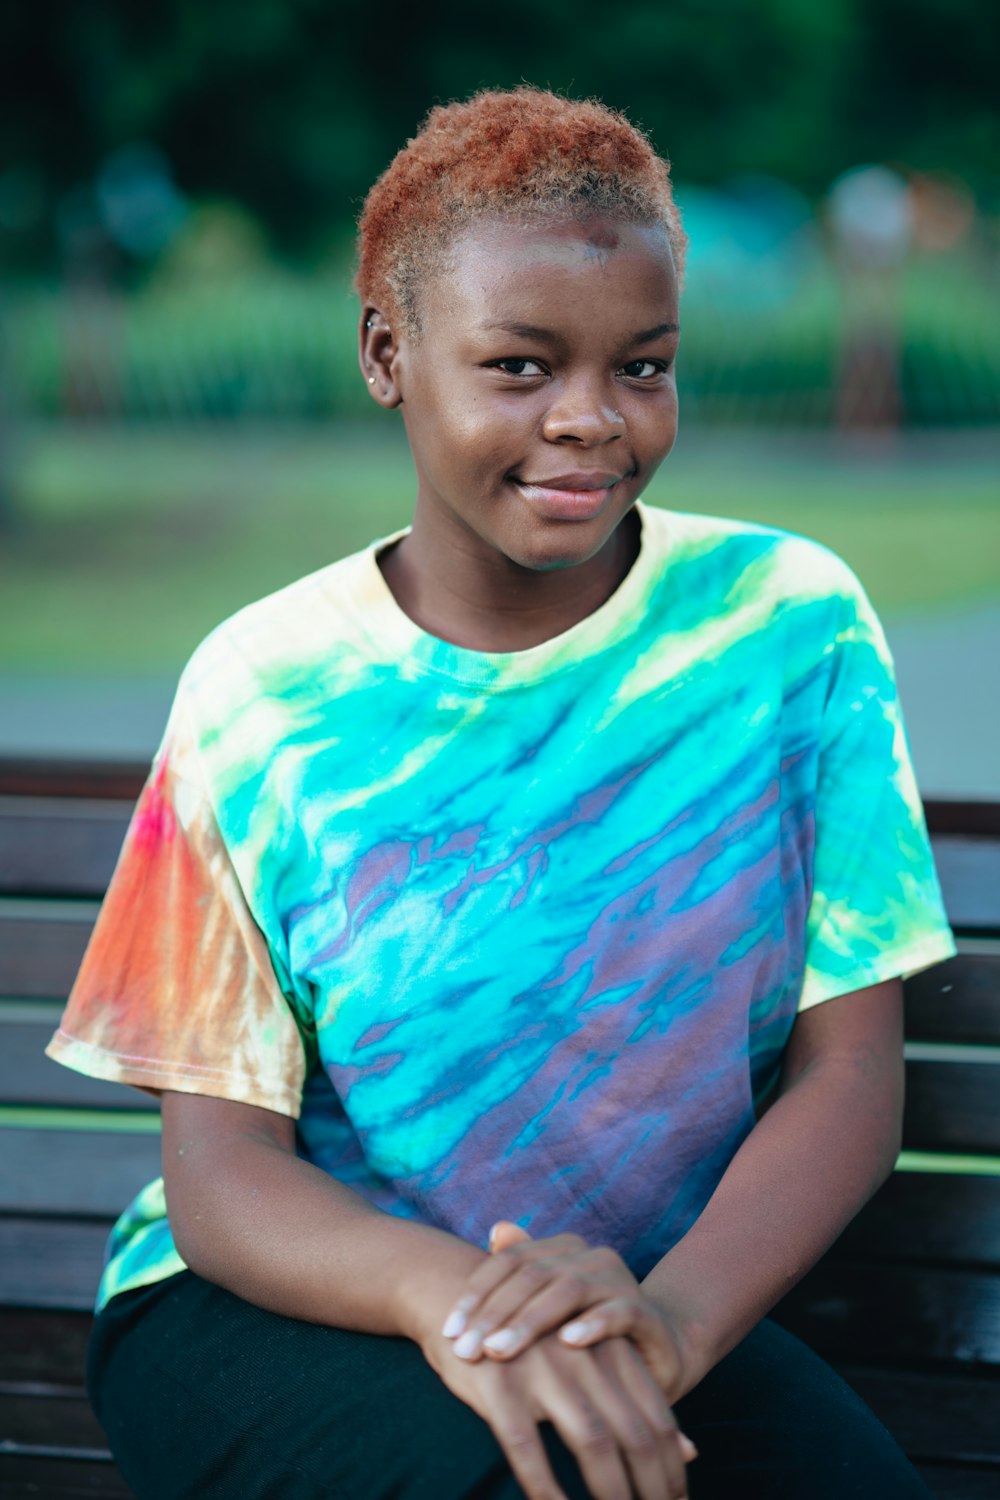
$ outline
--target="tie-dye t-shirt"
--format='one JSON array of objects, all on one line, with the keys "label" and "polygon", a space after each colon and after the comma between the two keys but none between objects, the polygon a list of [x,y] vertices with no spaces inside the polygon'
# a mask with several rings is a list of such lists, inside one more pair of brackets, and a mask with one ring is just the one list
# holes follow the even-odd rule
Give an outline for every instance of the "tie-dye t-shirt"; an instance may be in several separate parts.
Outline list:
[{"label": "tie-dye t-shirt", "polygon": [[[506,1216],[540,1237],[567,1230],[615,1247],[642,1277],[697,1217],[756,1117],[799,1011],[953,954],[880,626],[853,572],[821,545],[779,530],[640,505],[642,548],[628,575],[607,603],[563,634],[522,652],[491,655],[450,645],[420,630],[397,606],[375,559],[389,537],[243,610],[214,631],[192,657],[50,1056],[100,1078],[240,1100],[298,1119],[298,1152],[388,1212],[438,1225],[484,1247],[490,1224]],[[142,1192],[116,1225],[99,1299],[181,1270],[158,1180]]]}]

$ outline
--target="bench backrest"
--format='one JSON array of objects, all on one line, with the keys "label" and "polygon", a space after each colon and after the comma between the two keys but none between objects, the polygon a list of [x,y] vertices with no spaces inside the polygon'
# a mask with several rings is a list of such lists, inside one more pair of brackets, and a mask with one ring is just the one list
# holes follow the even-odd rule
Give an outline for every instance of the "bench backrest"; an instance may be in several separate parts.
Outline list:
[{"label": "bench backrest", "polygon": [[[805,1334],[826,1349],[874,1357],[963,1361],[1000,1368],[1000,804],[930,802],[927,811],[946,902],[960,947],[959,957],[906,983],[907,1087],[903,1154],[891,1180],[839,1241],[818,1296],[799,1294],[794,1314]],[[77,1075],[45,1059],[42,1049],[60,1014],[118,852],[146,768],[0,762],[0,1307],[86,1309],[92,1305],[108,1225],[138,1188],[159,1172],[156,1103],[137,1092]]]}]

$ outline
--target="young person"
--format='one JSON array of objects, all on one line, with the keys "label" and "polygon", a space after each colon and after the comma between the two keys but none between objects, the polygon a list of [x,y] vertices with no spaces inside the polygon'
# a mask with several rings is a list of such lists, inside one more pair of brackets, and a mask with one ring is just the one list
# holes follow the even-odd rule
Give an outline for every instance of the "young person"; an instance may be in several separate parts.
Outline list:
[{"label": "young person", "polygon": [[765,1316],[887,1177],[900,1145],[902,976],[953,953],[880,626],[855,575],[823,546],[780,530],[644,506],[638,498],[675,440],[679,290],[686,248],[665,164],[636,129],[605,107],[523,88],[437,109],[369,193],[360,227],[360,369],[377,404],[402,410],[419,480],[412,526],[239,612],[193,654],[51,1055],[73,1067],[162,1095],[164,1177],[141,1192],[114,1229],[91,1348],[89,1389],[121,1467],[140,1499],[203,1495],[649,1500],[928,1495],[886,1430],[822,1360]]}]

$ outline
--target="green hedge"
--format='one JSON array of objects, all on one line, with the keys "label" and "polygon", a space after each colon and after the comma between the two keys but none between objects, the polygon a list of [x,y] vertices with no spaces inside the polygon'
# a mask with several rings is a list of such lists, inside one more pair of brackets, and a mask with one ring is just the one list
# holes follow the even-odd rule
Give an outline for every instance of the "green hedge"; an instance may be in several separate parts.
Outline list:
[{"label": "green hedge", "polygon": [[[19,288],[0,306],[1,370],[13,409],[31,417],[74,416],[161,420],[354,417],[370,410],[355,360],[356,304],[345,279],[298,278],[277,269],[266,269],[220,285],[160,287],[114,296]],[[721,294],[693,283],[685,295],[679,377],[686,416],[708,422],[825,426],[835,419],[850,311],[832,269],[820,262],[780,304],[747,305],[731,287]],[[1000,294],[982,266],[939,257],[911,263],[895,288],[900,393],[905,420],[915,425],[1000,422]]]}]

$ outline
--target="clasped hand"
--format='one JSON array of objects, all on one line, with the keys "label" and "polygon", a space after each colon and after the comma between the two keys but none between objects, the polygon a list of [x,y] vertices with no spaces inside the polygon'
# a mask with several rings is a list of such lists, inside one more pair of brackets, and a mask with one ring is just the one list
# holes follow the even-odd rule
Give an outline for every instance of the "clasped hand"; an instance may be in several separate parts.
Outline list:
[{"label": "clasped hand", "polygon": [[536,1241],[511,1221],[499,1221],[490,1236],[490,1256],[469,1276],[466,1289],[452,1308],[441,1331],[461,1359],[477,1360],[485,1354],[496,1359],[510,1359],[544,1334],[557,1330],[560,1341],[571,1347],[587,1347],[615,1335],[631,1338],[668,1402],[682,1394],[683,1365],[678,1337],[660,1308],[644,1295],[642,1288],[616,1251],[606,1246],[591,1247],[578,1235],[566,1233]]},{"label": "clasped hand", "polygon": [[490,1237],[491,1256],[475,1269],[441,1329],[429,1338],[424,1351],[447,1385],[490,1423],[528,1500],[566,1500],[553,1477],[538,1431],[538,1422],[551,1421],[576,1458],[591,1494],[599,1500],[686,1500],[685,1464],[698,1455],[693,1443],[678,1429],[669,1404],[683,1379],[679,1345],[658,1308],[647,1299],[620,1257],[608,1247],[590,1247],[579,1236],[566,1234],[535,1242],[517,1226],[502,1220]]}]

